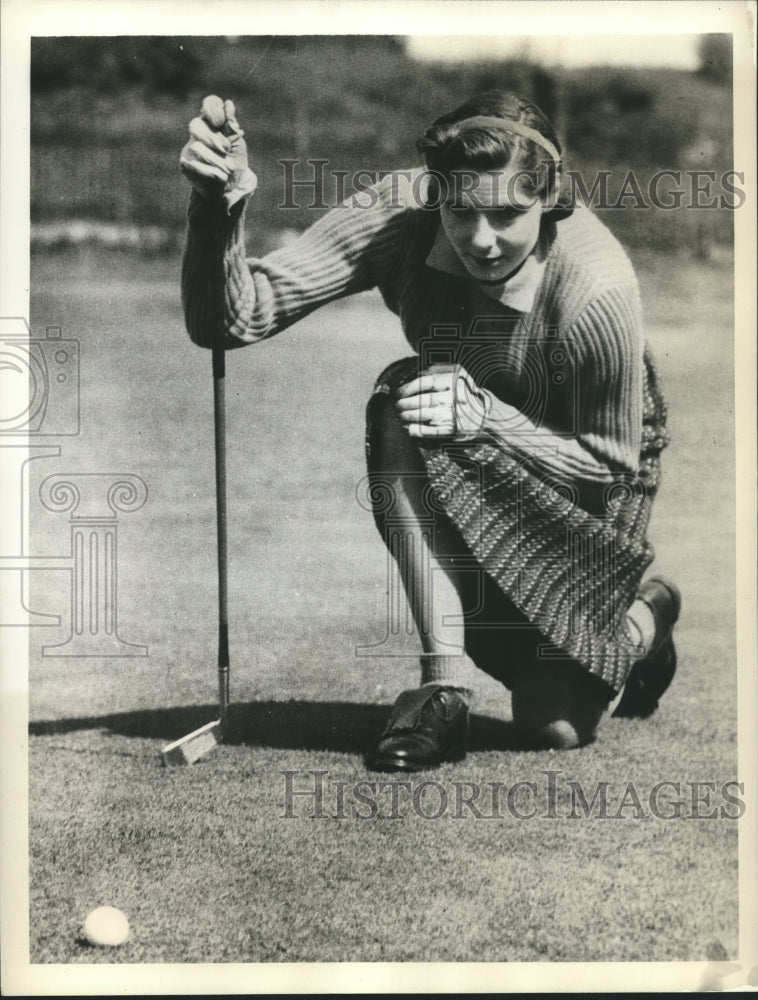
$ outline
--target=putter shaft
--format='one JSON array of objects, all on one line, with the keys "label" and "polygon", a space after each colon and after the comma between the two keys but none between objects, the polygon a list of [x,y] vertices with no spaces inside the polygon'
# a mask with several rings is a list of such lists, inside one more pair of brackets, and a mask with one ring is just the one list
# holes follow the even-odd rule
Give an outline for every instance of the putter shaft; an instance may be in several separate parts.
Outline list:
[{"label": "putter shaft", "polygon": [[222,734],[226,732],[228,719],[230,662],[228,634],[228,582],[227,535],[225,398],[225,348],[221,345],[213,348],[214,412],[217,533],[218,585],[218,608],[219,614],[218,659],[219,709]]}]

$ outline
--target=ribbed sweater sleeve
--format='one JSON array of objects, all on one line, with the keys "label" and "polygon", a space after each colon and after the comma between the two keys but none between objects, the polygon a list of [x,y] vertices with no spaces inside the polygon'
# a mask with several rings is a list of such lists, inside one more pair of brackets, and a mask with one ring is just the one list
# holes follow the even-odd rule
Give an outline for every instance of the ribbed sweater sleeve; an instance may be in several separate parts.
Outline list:
[{"label": "ribbed sweater sleeve", "polygon": [[409,216],[390,179],[328,212],[291,244],[260,259],[245,257],[244,206],[236,206],[228,217],[219,206],[211,206],[193,191],[190,200],[187,237],[182,274],[182,298],[187,329],[193,342],[204,347],[212,346],[214,322],[219,326],[218,310],[219,296],[223,296],[223,323],[226,348],[252,343],[280,332],[324,303],[376,286],[391,266]]},{"label": "ribbed sweater sleeve", "polygon": [[578,387],[578,439],[583,446],[598,462],[606,465],[614,472],[623,471],[634,473],[638,471],[642,426],[643,352],[644,344],[639,296],[636,285],[612,288],[590,303],[574,324],[572,332],[577,348],[579,382]]},{"label": "ribbed sweater sleeve", "polygon": [[594,485],[610,484],[620,472],[635,474],[638,469],[641,435],[643,340],[641,330],[641,311],[636,284],[607,290],[588,303],[569,329],[567,339],[574,349],[575,390],[565,396],[568,411],[562,415],[561,427],[574,429],[575,434],[557,433],[547,422],[536,424],[490,393],[488,397],[488,412],[483,429],[485,436],[539,469],[556,476]]}]

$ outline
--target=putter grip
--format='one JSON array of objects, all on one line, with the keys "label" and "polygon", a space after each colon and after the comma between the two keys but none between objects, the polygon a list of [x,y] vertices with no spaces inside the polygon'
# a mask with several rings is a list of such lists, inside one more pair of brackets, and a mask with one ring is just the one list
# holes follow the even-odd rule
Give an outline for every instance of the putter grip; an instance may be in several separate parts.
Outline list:
[{"label": "putter grip", "polygon": [[225,349],[222,345],[220,348],[215,341],[212,350],[212,368],[214,381],[225,377]]}]

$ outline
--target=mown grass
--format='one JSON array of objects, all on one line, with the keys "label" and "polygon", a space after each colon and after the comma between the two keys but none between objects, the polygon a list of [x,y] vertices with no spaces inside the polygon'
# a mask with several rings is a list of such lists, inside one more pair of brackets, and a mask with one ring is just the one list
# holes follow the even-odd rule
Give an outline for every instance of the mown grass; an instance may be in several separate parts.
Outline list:
[{"label": "mown grass", "polygon": [[[228,378],[232,668],[235,726],[231,741],[191,769],[163,769],[160,747],[215,715],[215,606],[210,361],[185,338],[178,306],[178,260],[142,262],[128,255],[79,255],[35,259],[31,318],[35,333],[56,324],[82,344],[82,433],[64,442],[61,457],[30,463],[35,551],[58,554],[68,547],[68,519],[35,506],[36,486],[51,471],[130,471],[143,477],[151,494],[143,511],[120,516],[119,625],[123,639],[149,644],[148,659],[68,660],[41,657],[39,646],[66,638],[69,587],[56,572],[35,573],[33,607],[63,616],[62,629],[32,629],[30,693],[31,958],[33,962],[600,961],[723,959],[737,950],[737,824],[729,820],[632,818],[571,820],[562,783],[555,818],[480,820],[467,812],[428,820],[408,810],[398,819],[311,818],[308,798],[297,800],[297,818],[284,818],[284,770],[321,771],[348,783],[369,777],[361,760],[396,693],[415,679],[415,639],[394,640],[380,658],[355,658],[355,646],[379,641],[384,633],[385,552],[369,516],[355,501],[355,485],[363,474],[362,412],[373,378],[383,365],[406,351],[395,320],[372,295],[324,309],[269,343],[230,355]],[[682,667],[658,714],[647,722],[607,721],[596,745],[567,754],[513,752],[510,747],[508,694],[487,678],[474,678],[478,701],[471,750],[466,762],[431,775],[453,792],[454,782],[545,781],[549,769],[591,791],[597,781],[609,781],[615,805],[629,780],[643,793],[660,780],[725,782],[736,778],[736,671],[734,650],[732,308],[730,264],[653,256],[638,258],[648,321],[670,405],[673,437],[653,527],[659,566],[679,579],[686,602],[678,639]],[[122,907],[132,923],[132,938],[117,952],[97,952],[77,939],[86,912],[104,902]]]}]

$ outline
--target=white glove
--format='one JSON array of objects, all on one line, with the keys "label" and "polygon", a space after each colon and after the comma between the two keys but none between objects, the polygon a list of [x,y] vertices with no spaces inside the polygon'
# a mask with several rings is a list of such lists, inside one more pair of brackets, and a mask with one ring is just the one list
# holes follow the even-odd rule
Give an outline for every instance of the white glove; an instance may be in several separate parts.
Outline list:
[{"label": "white glove", "polygon": [[231,100],[222,101],[218,96],[208,96],[202,103],[200,116],[193,119],[189,125],[190,138],[181,151],[180,164],[182,171],[194,188],[202,197],[210,200],[222,193],[227,212],[239,200],[252,194],[257,186],[257,178],[248,165],[247,147],[243,137],[244,133],[237,122],[234,105]]}]

